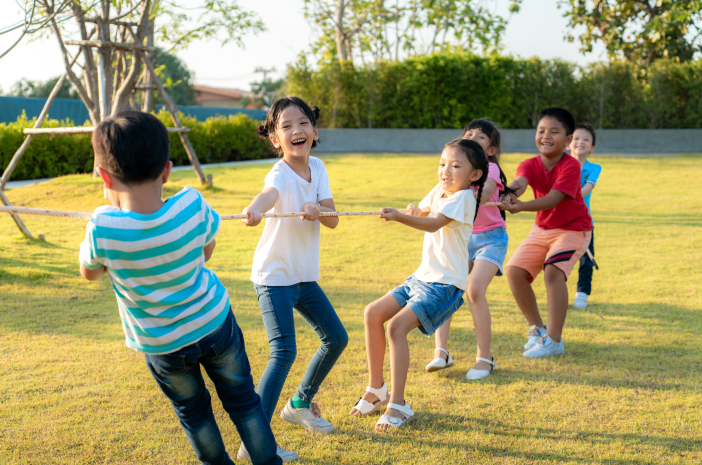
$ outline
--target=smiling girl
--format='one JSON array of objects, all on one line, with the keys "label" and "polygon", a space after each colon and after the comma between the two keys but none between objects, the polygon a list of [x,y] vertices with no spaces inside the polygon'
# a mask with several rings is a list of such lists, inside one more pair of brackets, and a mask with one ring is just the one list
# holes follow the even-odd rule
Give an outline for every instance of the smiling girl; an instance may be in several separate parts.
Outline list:
[{"label": "smiling girl", "polygon": [[[496,206],[483,206],[476,217],[468,247],[470,277],[467,287],[467,294],[473,319],[477,343],[476,363],[465,376],[471,380],[483,379],[489,375],[496,366],[491,351],[491,317],[486,294],[488,286],[495,276],[502,276],[508,241],[504,213]],[[508,190],[506,178],[499,165],[499,158],[501,151],[501,135],[496,126],[488,119],[475,119],[465,126],[462,138],[475,141],[481,146],[487,157],[489,164],[489,171],[482,193],[480,203],[497,202],[501,194]],[[448,338],[451,321],[450,317],[437,331],[435,337],[435,357],[426,367],[426,371],[433,372],[453,366],[454,362],[448,351]]]},{"label": "smiling girl", "polygon": [[[429,337],[462,305],[468,274],[468,243],[478,208],[471,186],[477,186],[479,199],[488,175],[488,162],[481,146],[474,141],[457,139],[446,144],[440,158],[438,173],[439,182],[417,207],[408,205],[409,214],[404,214],[392,208],[383,208],[380,217],[388,221],[395,221],[425,232],[421,266],[403,284],[366,307],[364,317],[366,344],[369,373],[369,385],[366,392],[350,412],[352,416],[365,416],[387,405],[387,409],[376,425],[376,430],[387,430],[400,427],[413,420],[415,413],[403,398],[409,365],[408,333],[416,328]],[[385,332],[383,326],[386,322],[390,349],[391,378],[393,389],[391,395],[383,377],[383,365],[385,350]]]},{"label": "smiling girl", "polygon": [[[254,284],[270,346],[269,362],[259,382],[257,390],[270,422],[273,415],[285,381],[296,357],[296,344],[293,309],[314,329],[322,343],[311,359],[295,395],[286,404],[281,413],[283,420],[303,427],[311,432],[329,433],[334,430],[333,425],[321,417],[317,404],[312,401],[320,386],[333,367],[348,343],[348,336],[333,307],[318,284],[320,255],[320,224],[332,229],[338,225],[339,217],[319,217],[320,212],[336,212],[324,163],[317,158],[309,156],[310,150],[320,143],[316,123],[320,113],[317,107],[311,108],[302,100],[296,97],[286,97],[275,102],[269,110],[265,123],[258,128],[259,134],[267,138],[283,157],[266,176],[264,188],[242,212],[250,217],[241,221],[248,226],[257,226],[261,221],[263,212],[304,212],[304,218],[287,218],[267,219],[261,239],[255,251],[251,280]],[[296,454],[280,449],[278,454],[289,460],[296,458]]]}]

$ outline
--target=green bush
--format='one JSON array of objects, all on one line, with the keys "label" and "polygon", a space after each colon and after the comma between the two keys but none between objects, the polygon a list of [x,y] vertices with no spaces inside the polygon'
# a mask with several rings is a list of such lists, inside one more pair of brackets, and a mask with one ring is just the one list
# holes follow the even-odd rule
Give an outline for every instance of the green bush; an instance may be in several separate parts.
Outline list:
[{"label": "green bush", "polygon": [[624,62],[598,63],[583,67],[560,60],[522,59],[506,56],[480,56],[462,51],[448,51],[425,56],[412,57],[401,62],[383,62],[361,67],[333,61],[312,69],[304,59],[288,68],[287,94],[300,96],[323,110],[319,126],[357,128],[460,128],[473,118],[489,116],[507,128],[534,128],[539,109],[550,106],[560,106],[570,109],[578,121],[589,121],[601,128],[701,128],[702,121],[702,60],[683,64],[662,60],[643,70]]},{"label": "green bush", "polygon": [[[191,129],[188,135],[201,164],[268,158],[274,156],[266,141],[257,136],[256,127],[260,123],[243,114],[209,118],[204,122],[179,114],[182,124]],[[45,135],[35,136],[13,173],[11,179],[33,179],[80,173],[91,172],[93,165],[93,153],[90,141],[91,134],[77,135]],[[7,124],[0,123],[0,169],[4,170],[26,137],[22,129],[34,127],[36,119],[29,120],[23,113],[16,122]],[[190,164],[189,160],[177,133],[171,133],[171,158],[175,166]],[[69,120],[46,120],[43,124],[42,128],[73,127],[74,123]],[[164,109],[156,115],[167,126],[174,126],[168,113]]]}]

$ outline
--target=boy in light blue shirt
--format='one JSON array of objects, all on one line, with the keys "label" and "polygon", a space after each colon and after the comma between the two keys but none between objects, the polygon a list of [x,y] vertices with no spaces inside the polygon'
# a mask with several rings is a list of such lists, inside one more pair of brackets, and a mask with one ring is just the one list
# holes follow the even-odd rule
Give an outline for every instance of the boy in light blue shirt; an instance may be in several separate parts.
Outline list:
[{"label": "boy in light blue shirt", "polygon": [[146,113],[127,111],[101,122],[93,131],[92,142],[106,198],[112,205],[97,208],[87,226],[79,257],[81,276],[94,281],[107,273],[115,292],[127,346],[144,354],[147,366],[159,387],[170,401],[199,460],[206,465],[233,464],[226,450],[211,407],[211,397],[205,385],[200,366],[204,367],[215,386],[224,408],[234,423],[254,464],[282,464],[276,450],[276,444],[259,397],[255,392],[242,334],[231,311],[228,293],[215,274],[203,266],[212,255],[221,219],[197,190],[187,187],[173,197],[163,201],[160,194],[173,166],[169,158],[169,137],[165,127],[155,116]]},{"label": "boy in light blue shirt", "polygon": [[[581,167],[581,184],[582,194],[591,216],[590,199],[602,169],[600,165],[589,162],[587,158],[595,149],[596,135],[594,127],[588,123],[577,123],[570,149],[571,155],[579,160]],[[598,267],[594,261],[594,218],[593,221],[593,229],[589,249],[591,257],[586,253],[580,258],[579,271],[579,276],[574,304],[574,308],[581,309],[587,308],[589,295],[591,294],[591,287],[593,267]]]}]

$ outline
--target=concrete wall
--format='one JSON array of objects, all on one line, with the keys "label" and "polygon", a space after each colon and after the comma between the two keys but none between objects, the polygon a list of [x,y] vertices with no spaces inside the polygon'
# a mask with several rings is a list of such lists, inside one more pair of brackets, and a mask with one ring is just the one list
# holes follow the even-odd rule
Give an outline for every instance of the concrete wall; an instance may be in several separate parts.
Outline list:
[{"label": "concrete wall", "polygon": [[[461,135],[461,130],[447,129],[323,129],[319,130],[322,143],[317,150],[321,152],[412,152],[423,153],[440,152],[445,143]],[[628,130],[605,129],[597,131],[597,153],[702,153],[702,129]],[[503,129],[503,152],[517,152],[532,153],[536,152],[534,139],[535,131],[530,129]]]}]

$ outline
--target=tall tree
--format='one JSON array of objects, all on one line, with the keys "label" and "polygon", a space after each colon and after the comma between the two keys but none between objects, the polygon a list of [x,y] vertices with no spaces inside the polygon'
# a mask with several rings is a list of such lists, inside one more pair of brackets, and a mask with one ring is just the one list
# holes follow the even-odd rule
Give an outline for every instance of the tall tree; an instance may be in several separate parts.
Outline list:
[{"label": "tall tree", "polygon": [[[27,0],[18,3],[25,13],[25,20],[16,28],[4,28],[1,32],[21,31],[16,45],[27,34],[53,34],[59,45],[68,78],[89,112],[91,121],[95,125],[104,117],[121,111],[134,104],[133,95],[140,83],[147,89],[153,89],[146,70],[142,71],[142,55],[147,53],[152,63],[160,61],[157,53],[148,40],[151,33],[169,52],[185,47],[197,39],[216,39],[223,43],[232,42],[240,44],[244,33],[263,31],[264,25],[257,16],[239,6],[237,0],[200,0],[199,4],[184,6],[180,0]],[[73,68],[76,56],[83,71],[80,77]],[[80,47],[74,52],[70,50],[75,46]]]},{"label": "tall tree", "polygon": [[[305,13],[318,31],[318,39],[314,45],[315,52],[319,53],[323,60],[334,57],[343,62],[347,61],[372,59],[376,61],[384,59],[397,60],[402,56],[427,54],[453,45],[468,48],[479,46],[484,51],[497,50],[508,19],[493,13],[491,7],[496,4],[496,0],[305,0]],[[510,12],[518,12],[521,0],[510,0]]]},{"label": "tall tree", "polygon": [[[702,0],[559,0],[559,6],[566,9],[564,16],[569,20],[568,27],[585,26],[585,32],[578,37],[582,45],[581,52],[586,53],[591,52],[596,42],[603,42],[610,57],[621,57],[638,65],[646,66],[659,58],[667,58],[681,62],[690,61],[694,55],[702,50]],[[565,36],[570,41],[576,40],[571,33]]]}]

